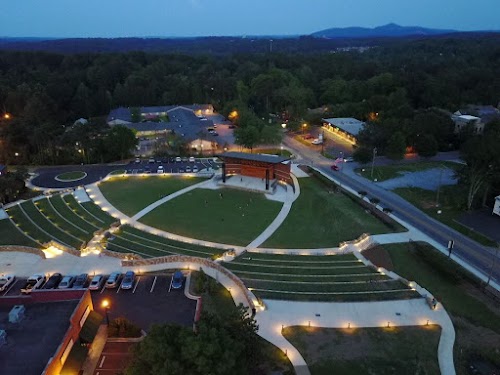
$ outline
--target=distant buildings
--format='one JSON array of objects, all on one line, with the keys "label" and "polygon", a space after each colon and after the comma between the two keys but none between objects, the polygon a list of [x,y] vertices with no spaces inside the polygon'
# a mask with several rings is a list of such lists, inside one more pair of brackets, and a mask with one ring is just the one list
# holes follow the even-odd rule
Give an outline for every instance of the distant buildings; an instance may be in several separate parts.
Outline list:
[{"label": "distant buildings", "polygon": [[354,118],[326,118],[322,119],[323,123],[323,127],[327,130],[333,132],[352,143],[356,145],[358,133],[363,129],[365,123],[361,121]]},{"label": "distant buildings", "polygon": [[215,125],[212,121],[203,116],[214,114],[213,106],[208,104],[204,105],[198,105],[163,106],[128,108],[121,107],[111,111],[107,118],[107,122],[110,126],[121,125],[127,127],[136,131],[138,137],[165,133],[170,132],[179,136],[187,142],[190,148],[199,149],[206,151],[214,151],[218,146],[218,138],[208,131]]},{"label": "distant buildings", "polygon": [[482,134],[484,130],[485,125],[494,120],[500,119],[500,110],[492,106],[469,105],[464,108],[457,111],[451,115],[451,118],[455,124],[455,133],[458,133],[462,131],[467,127],[471,127],[474,134]]}]

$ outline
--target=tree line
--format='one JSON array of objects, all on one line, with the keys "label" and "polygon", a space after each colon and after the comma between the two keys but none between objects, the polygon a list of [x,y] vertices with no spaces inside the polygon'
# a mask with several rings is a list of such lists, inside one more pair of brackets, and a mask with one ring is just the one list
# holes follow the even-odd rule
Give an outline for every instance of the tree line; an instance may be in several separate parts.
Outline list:
[{"label": "tree line", "polygon": [[[391,45],[372,48],[365,52],[317,53],[274,53],[234,54],[223,56],[206,55],[162,54],[138,52],[99,54],[95,53],[67,55],[41,52],[0,52],[0,111],[11,115],[9,119],[2,118],[0,128],[0,162],[50,164],[107,161],[120,158],[123,152],[109,148],[113,142],[107,139],[110,130],[103,121],[110,109],[119,106],[133,107],[151,105],[210,103],[225,115],[237,109],[247,121],[240,121],[241,127],[247,130],[237,130],[237,141],[245,145],[275,141],[278,135],[276,126],[270,126],[268,120],[271,113],[292,123],[305,119],[318,123],[321,116],[354,117],[369,122],[366,136],[361,136],[362,144],[377,147],[381,153],[389,152],[403,144],[421,149],[433,144],[440,150],[456,146],[456,140],[451,138],[450,123],[438,109],[453,111],[468,103],[495,104],[499,102],[500,82],[500,45],[497,37],[485,37],[466,39],[447,38],[396,43]],[[74,129],[73,122],[82,117],[98,125],[87,131],[85,142],[82,129]],[[327,110],[319,116],[308,116],[307,109],[324,105]],[[82,143],[91,144],[83,159]]]}]

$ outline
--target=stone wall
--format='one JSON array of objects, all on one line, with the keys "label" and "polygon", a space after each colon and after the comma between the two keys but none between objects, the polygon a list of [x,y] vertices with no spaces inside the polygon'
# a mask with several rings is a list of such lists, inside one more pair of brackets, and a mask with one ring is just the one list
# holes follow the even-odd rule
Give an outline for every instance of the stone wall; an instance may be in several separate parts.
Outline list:
[{"label": "stone wall", "polygon": [[37,255],[44,259],[46,258],[45,253],[41,250],[36,248],[21,246],[9,245],[5,245],[7,246],[0,246],[0,252],[21,252],[33,254]]},{"label": "stone wall", "polygon": [[82,255],[81,254],[80,250],[77,250],[71,247],[66,246],[56,241],[52,240],[48,242],[42,245],[47,248],[52,246],[60,250],[75,256],[79,257]]}]

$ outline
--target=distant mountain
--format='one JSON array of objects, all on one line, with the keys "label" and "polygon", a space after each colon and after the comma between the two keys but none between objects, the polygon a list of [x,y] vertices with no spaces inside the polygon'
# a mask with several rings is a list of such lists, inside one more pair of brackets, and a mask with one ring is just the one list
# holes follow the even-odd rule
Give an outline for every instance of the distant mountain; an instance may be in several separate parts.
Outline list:
[{"label": "distant mountain", "polygon": [[446,34],[456,33],[460,32],[456,30],[438,29],[432,29],[415,26],[402,26],[392,23],[386,25],[373,28],[356,27],[338,28],[331,28],[313,33],[310,36],[330,39],[347,38],[369,38],[392,37],[425,36],[441,35]]}]

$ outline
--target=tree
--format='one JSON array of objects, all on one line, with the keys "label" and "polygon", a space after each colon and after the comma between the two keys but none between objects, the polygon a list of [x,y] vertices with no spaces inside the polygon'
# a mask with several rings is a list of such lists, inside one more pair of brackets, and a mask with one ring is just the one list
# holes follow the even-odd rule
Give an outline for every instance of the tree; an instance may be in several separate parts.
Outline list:
[{"label": "tree", "polygon": [[138,141],[135,136],[134,132],[130,129],[123,126],[116,125],[112,127],[104,140],[104,144],[106,148],[107,154],[107,160],[122,160],[129,156],[132,149],[137,145]]},{"label": "tree", "polygon": [[133,123],[137,123],[141,121],[141,115],[140,108],[138,107],[133,107],[131,108],[130,109],[131,119]]},{"label": "tree", "polygon": [[255,126],[249,125],[251,126],[240,127],[234,130],[234,134],[235,140],[235,144],[240,145],[246,148],[248,148],[252,151],[254,147],[258,144],[260,137],[259,130]]},{"label": "tree", "polygon": [[438,143],[435,138],[432,134],[424,134],[417,137],[415,146],[418,154],[423,157],[431,157],[436,155],[438,150]]},{"label": "tree", "polygon": [[394,160],[399,160],[403,158],[406,150],[406,145],[405,138],[402,132],[397,131],[390,138],[387,144],[386,151],[386,156]]},{"label": "tree", "polygon": [[365,164],[371,161],[372,161],[373,155],[373,150],[367,147],[362,146],[355,149],[353,155],[354,160],[362,164]]}]

